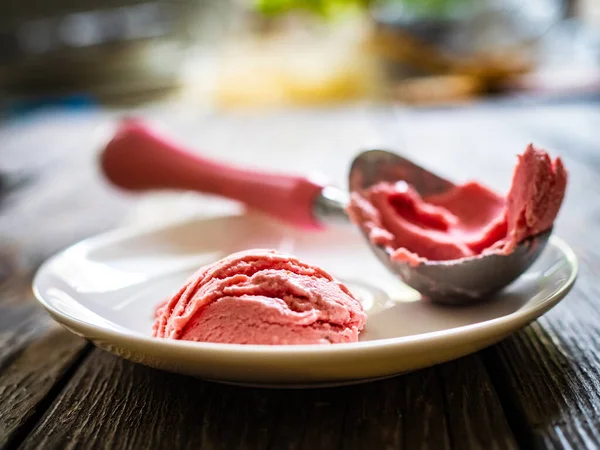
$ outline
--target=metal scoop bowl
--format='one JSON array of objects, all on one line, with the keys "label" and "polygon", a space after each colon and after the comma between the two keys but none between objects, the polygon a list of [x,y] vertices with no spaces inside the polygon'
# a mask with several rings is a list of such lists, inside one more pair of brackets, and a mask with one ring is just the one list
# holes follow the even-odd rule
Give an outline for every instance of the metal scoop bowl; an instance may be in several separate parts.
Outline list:
[{"label": "metal scoop bowl", "polygon": [[[466,304],[478,301],[494,294],[512,282],[531,266],[545,248],[552,231],[550,229],[520,243],[510,255],[488,254],[447,261],[429,261],[413,266],[403,261],[392,260],[387,250],[382,247],[371,245],[372,249],[382,263],[401,278],[404,282],[435,302],[451,304]],[[443,193],[456,186],[450,182],[398,155],[384,150],[370,150],[359,154],[352,163],[349,179],[351,192],[363,190],[381,181],[394,182],[402,180],[411,185],[424,197]]]},{"label": "metal scoop bowl", "polygon": [[[331,186],[325,186],[302,176],[275,174],[239,168],[226,163],[210,160],[159,133],[140,121],[126,120],[119,124],[115,134],[102,151],[100,161],[103,174],[115,185],[130,191],[142,191],[162,189],[186,190],[212,194],[236,200],[296,226],[317,230],[330,222],[349,221],[346,212],[349,198],[347,192]],[[482,300],[508,285],[529,268],[545,247],[552,231],[548,230],[519,244],[513,253],[505,256],[493,254],[440,262],[428,262],[415,266],[392,260],[385,249],[372,245],[367,237],[366,242],[385,266],[406,283],[434,302],[450,304],[467,304]],[[423,196],[441,193],[453,187],[452,183],[393,153],[381,150],[371,150],[359,154],[352,163],[349,178],[350,191],[361,190],[381,181],[395,182],[401,179],[411,185]]]}]

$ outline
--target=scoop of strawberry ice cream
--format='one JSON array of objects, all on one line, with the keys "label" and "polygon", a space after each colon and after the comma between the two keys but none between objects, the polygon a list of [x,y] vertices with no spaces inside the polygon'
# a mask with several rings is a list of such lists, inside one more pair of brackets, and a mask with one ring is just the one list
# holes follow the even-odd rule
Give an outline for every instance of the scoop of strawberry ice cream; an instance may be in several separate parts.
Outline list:
[{"label": "scoop of strawberry ice cream", "polygon": [[157,308],[153,333],[156,337],[209,342],[248,344],[309,344],[355,342],[366,321],[366,317],[361,304],[346,287],[321,268],[301,262],[295,257],[270,250],[250,250],[233,254],[223,259],[198,270],[172,298]]},{"label": "scoop of strawberry ice cream", "polygon": [[363,191],[352,193],[348,212],[352,220],[363,229],[373,244],[386,248],[394,260],[406,261],[413,265],[428,261],[446,261],[492,252],[502,254],[510,254],[520,242],[551,227],[558,213],[565,194],[567,174],[560,157],[552,161],[546,152],[529,145],[523,154],[519,156],[508,195],[504,198],[478,182],[472,181],[435,196],[421,197],[414,188],[401,181],[396,183],[381,182]]}]

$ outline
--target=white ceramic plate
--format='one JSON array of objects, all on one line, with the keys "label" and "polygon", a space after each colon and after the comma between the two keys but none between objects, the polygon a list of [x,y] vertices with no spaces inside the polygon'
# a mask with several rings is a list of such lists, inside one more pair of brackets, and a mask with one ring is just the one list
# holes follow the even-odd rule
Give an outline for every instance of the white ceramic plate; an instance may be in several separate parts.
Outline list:
[{"label": "white ceramic plate", "polygon": [[[84,241],[51,258],[39,270],[34,281],[34,290],[40,302],[56,320],[73,332],[90,340],[100,347],[127,359],[154,367],[225,382],[286,386],[342,384],[389,376],[435,364],[468,354],[498,341],[524,326],[554,306],[566,295],[576,278],[577,268],[576,257],[566,243],[554,237],[536,264],[500,295],[476,306],[462,307],[442,307],[419,299],[419,295],[389,274],[366,247],[358,233],[351,228],[337,228],[318,233],[290,230],[258,216],[238,215],[173,224],[152,230],[119,230]],[[369,315],[360,342],[349,344],[290,346],[262,346],[202,343],[164,340],[151,337],[154,306],[171,294],[200,266],[233,252],[249,248],[275,248],[292,253],[308,262],[320,265],[343,281],[361,300]]]}]

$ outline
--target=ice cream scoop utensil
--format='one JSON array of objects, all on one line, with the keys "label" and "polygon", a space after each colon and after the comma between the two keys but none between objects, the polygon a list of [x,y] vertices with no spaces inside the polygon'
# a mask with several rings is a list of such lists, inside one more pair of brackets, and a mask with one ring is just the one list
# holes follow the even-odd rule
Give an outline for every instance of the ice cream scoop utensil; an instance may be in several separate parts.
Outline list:
[{"label": "ice cream scoop utensil", "polygon": [[[212,194],[236,200],[296,226],[317,229],[333,221],[347,221],[348,194],[341,189],[324,185],[303,176],[276,174],[241,168],[208,159],[174,141],[139,121],[127,120],[119,124],[117,131],[101,153],[101,166],[104,174],[112,183],[124,189],[135,191],[166,189],[187,190]],[[423,295],[436,302],[458,304],[475,302],[501,289],[513,281],[531,265],[540,254],[551,234],[549,230],[519,244],[513,253],[506,255],[482,255],[458,260],[438,262],[426,262],[414,267],[405,262],[391,260],[385,249],[371,244],[367,237],[366,242],[386,267]],[[380,181],[404,181],[412,185],[423,196],[442,193],[454,186],[450,181],[444,179],[396,154],[382,150],[369,150],[358,155],[352,164],[349,176],[350,191],[361,190]]]}]

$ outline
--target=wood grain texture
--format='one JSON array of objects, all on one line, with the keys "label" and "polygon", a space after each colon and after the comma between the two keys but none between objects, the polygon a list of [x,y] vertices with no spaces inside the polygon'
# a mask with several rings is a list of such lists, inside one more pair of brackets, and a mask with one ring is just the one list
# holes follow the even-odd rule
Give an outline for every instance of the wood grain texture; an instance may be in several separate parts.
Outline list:
[{"label": "wood grain texture", "polygon": [[596,448],[600,446],[600,417],[599,413],[600,397],[600,359],[598,355],[599,336],[596,320],[600,320],[597,308],[593,305],[600,299],[600,291],[593,279],[585,282],[587,270],[582,268],[582,275],[567,304],[558,308],[532,326],[486,352],[486,365],[493,375],[493,379],[512,421],[515,432],[530,448]]},{"label": "wood grain texture", "polygon": [[[31,270],[27,270],[26,261],[20,261],[20,268],[11,263],[5,264],[5,278],[0,284],[0,448],[9,448],[29,431],[46,407],[67,371],[85,346],[85,342],[55,325],[46,313],[33,302],[33,295],[31,291]],[[0,250],[0,256],[4,256],[3,261],[10,261],[5,252]]]},{"label": "wood grain texture", "polygon": [[468,357],[441,365],[437,369],[444,390],[445,400],[445,409],[448,419],[450,435],[454,448],[487,449],[509,449],[518,448],[518,444],[505,416],[505,411],[498,407],[498,399],[497,394],[487,375],[484,365],[479,357]]},{"label": "wood grain texture", "polygon": [[[364,385],[326,389],[294,390],[253,389],[215,384],[188,377],[174,375],[133,364],[96,349],[92,356],[83,363],[71,381],[23,444],[22,449],[36,449],[43,443],[46,448],[100,448],[123,449],[149,448],[282,449],[325,449],[338,448],[361,449],[451,449],[450,434],[458,440],[455,448],[481,448],[481,443],[491,444],[491,448],[510,448],[511,432],[498,417],[502,412],[481,363],[474,356],[467,364],[470,374],[468,379],[481,390],[461,398],[460,407],[472,412],[484,408],[487,413],[476,416],[461,415],[457,420],[451,417],[450,422],[465,421],[449,434],[445,393],[453,394],[465,375],[457,377],[460,366],[446,368],[448,375],[441,378],[435,368]],[[489,416],[496,419],[488,423]]]},{"label": "wood grain texture", "polygon": [[[57,394],[85,351],[85,341],[56,326],[45,311],[34,301],[31,285],[32,278],[39,264],[53,253],[78,240],[115,224],[121,215],[119,208],[123,201],[110,195],[97,180],[90,162],[92,156],[89,138],[99,121],[80,123],[68,128],[59,120],[49,119],[35,126],[19,124],[0,128],[0,161],[3,180],[0,201],[0,448],[11,448],[17,445],[30,430]],[[110,202],[111,215],[104,213]]]},{"label": "wood grain texture", "polygon": [[78,357],[86,347],[86,342],[82,339],[76,337],[55,325],[51,331],[26,348],[0,375],[0,448],[7,448],[22,439],[31,428],[52,399],[53,392],[61,387],[63,379],[72,365],[76,364]]}]

